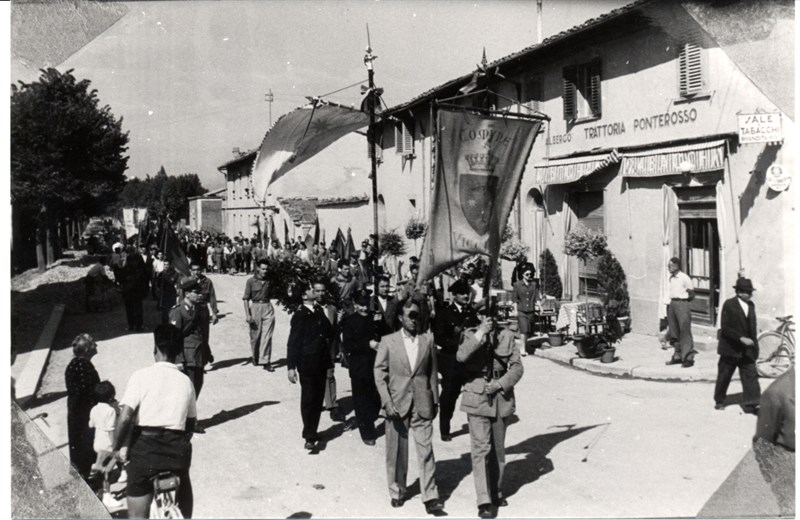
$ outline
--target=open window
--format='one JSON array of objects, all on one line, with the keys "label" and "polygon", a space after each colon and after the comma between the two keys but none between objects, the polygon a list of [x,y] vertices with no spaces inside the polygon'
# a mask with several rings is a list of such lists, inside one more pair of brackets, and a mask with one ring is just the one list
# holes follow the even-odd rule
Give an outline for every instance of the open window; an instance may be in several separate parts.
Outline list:
[{"label": "open window", "polygon": [[599,118],[602,112],[601,107],[601,61],[597,59],[587,63],[565,67],[563,71],[563,79],[564,87],[563,96],[564,118],[568,121]]}]

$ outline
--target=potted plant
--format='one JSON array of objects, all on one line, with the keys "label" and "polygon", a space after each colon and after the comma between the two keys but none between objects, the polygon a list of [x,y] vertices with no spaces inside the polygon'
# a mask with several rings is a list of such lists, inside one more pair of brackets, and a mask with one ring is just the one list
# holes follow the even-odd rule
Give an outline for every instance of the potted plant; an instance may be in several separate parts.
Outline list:
[{"label": "potted plant", "polygon": [[[521,260],[527,260],[528,255],[530,248],[520,240],[514,236],[513,229],[507,224],[504,230],[499,255],[501,259],[515,264]],[[502,272],[495,273],[495,279],[492,287],[503,288]],[[498,270],[500,267],[500,262],[498,262]]]},{"label": "potted plant", "polygon": [[597,267],[597,276],[598,282],[604,291],[602,300],[608,314],[618,319],[623,332],[629,330],[630,324],[629,310],[630,300],[627,285],[626,275],[621,265],[613,253],[606,251],[599,259]]},{"label": "potted plant", "polygon": [[[558,301],[562,296],[563,287],[559,276],[557,263],[553,255],[549,249],[544,249],[540,255],[539,260],[541,286],[543,295],[551,297]],[[548,341],[551,346],[563,346],[564,336],[563,332],[558,330],[553,332],[548,332]],[[556,307],[556,314],[558,310]]]},{"label": "potted plant", "polygon": [[418,254],[417,245],[417,239],[424,237],[427,230],[427,223],[421,219],[412,216],[406,224],[405,233],[407,238],[414,241],[415,250],[415,254]]},{"label": "potted plant", "polygon": [[[585,266],[587,262],[601,255],[606,251],[607,245],[607,241],[604,234],[585,227],[580,225],[566,236],[564,244],[564,254],[578,258]],[[596,350],[597,339],[597,335],[573,336],[573,341],[578,348],[579,355],[582,357],[600,357]],[[588,294],[584,294],[586,306],[588,311]]]},{"label": "potted plant", "polygon": [[310,284],[320,280],[325,280],[325,276],[321,266],[311,264],[294,255],[281,255],[267,260],[267,269],[266,278],[270,284],[270,293],[288,313],[294,312],[301,303],[301,295],[297,294],[296,286],[300,283]]}]

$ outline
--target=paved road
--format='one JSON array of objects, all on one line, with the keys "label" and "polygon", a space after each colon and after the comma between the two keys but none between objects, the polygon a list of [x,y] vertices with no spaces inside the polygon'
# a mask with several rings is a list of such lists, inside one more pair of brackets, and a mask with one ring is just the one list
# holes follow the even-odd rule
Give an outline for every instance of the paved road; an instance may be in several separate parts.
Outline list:
[{"label": "paved road", "polygon": [[[525,375],[517,388],[518,420],[508,430],[505,490],[511,504],[501,512],[506,517],[671,517],[694,516],[747,452],[756,420],[733,406],[722,412],[714,410],[710,383],[671,383],[603,377],[564,367],[539,357],[524,357]],[[298,386],[289,384],[284,369],[271,373],[243,364],[250,354],[241,301],[245,276],[212,275],[224,317],[212,328],[211,337],[218,368],[208,373],[198,405],[199,417],[208,433],[195,436],[192,475],[196,495],[195,510],[197,517],[419,517],[426,516],[415,484],[416,496],[401,509],[390,508],[384,466],[384,437],[373,447],[362,445],[357,430],[347,431],[344,423],[334,423],[324,414],[320,427],[328,442],[325,450],[313,456],[302,448]],[[63,349],[54,353],[42,386],[40,403],[28,413],[49,412],[48,426],[42,427],[61,448],[66,444],[66,404],[63,392],[63,368],[71,355],[65,347],[78,331],[87,330],[100,336],[99,355],[93,360],[102,378],[112,380],[121,396],[130,372],[152,362],[152,343],[150,334],[124,334],[124,309],[118,304],[110,314],[73,316],[61,328],[57,342]],[[453,427],[458,433],[451,443],[434,442],[440,492],[447,497],[446,509],[451,516],[470,517],[476,513],[465,415],[457,411]],[[289,316],[278,311],[275,337],[276,359],[285,358]],[[349,378],[337,365],[338,396],[352,419]],[[418,478],[413,454],[408,484]],[[736,382],[730,393],[742,391]]]}]

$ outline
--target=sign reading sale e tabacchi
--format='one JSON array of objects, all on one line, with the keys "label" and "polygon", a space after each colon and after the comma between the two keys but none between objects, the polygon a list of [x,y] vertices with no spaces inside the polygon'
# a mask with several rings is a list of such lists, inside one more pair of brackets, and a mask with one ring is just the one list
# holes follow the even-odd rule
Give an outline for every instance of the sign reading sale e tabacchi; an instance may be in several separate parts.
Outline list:
[{"label": "sign reading sale e tabacchi", "polygon": [[740,144],[771,142],[783,142],[781,115],[780,113],[754,113],[752,114],[738,114],[739,134],[739,140]]}]

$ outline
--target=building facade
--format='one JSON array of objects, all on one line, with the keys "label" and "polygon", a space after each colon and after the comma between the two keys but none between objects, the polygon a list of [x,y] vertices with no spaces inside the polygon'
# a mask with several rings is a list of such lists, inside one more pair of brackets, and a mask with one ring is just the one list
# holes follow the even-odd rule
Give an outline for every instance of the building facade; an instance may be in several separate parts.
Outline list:
[{"label": "building facade", "polygon": [[[740,274],[754,280],[761,328],[771,327],[774,316],[792,313],[794,305],[794,201],[791,191],[781,191],[781,183],[795,170],[793,110],[784,99],[763,86],[770,81],[748,75],[752,64],[733,60],[737,50],[725,45],[726,27],[748,22],[740,12],[714,12],[714,6],[698,11],[700,3],[639,1],[562,33],[518,53],[487,64],[473,93],[454,102],[467,106],[550,116],[529,157],[512,221],[535,262],[545,247],[555,255],[568,297],[600,292],[593,264],[584,266],[562,253],[566,234],[580,225],[603,232],[627,276],[634,332],[655,333],[664,310],[666,261],[678,255],[697,292],[692,309],[695,322],[715,326],[719,309]],[[476,78],[467,74],[388,110],[383,135],[383,160],[378,177],[399,196],[383,210],[389,227],[402,224],[409,213],[429,214],[433,141],[436,102],[464,94],[458,91]],[[757,39],[772,39],[781,48],[792,49],[794,11],[777,2],[759,14],[767,16]]]},{"label": "building facade", "polygon": [[189,219],[188,226],[191,231],[206,231],[213,234],[224,232],[223,217],[223,204],[225,196],[225,187],[205,194],[201,196],[193,197],[189,197]]}]

